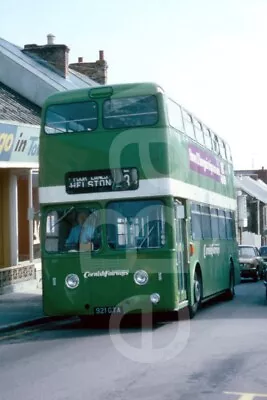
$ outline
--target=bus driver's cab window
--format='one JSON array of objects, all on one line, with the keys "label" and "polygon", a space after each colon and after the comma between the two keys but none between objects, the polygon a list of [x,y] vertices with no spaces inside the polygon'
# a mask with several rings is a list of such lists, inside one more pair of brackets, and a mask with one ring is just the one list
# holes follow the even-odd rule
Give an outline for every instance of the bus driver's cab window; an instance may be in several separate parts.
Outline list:
[{"label": "bus driver's cab window", "polygon": [[51,252],[59,252],[78,251],[95,250],[99,249],[101,245],[101,232],[99,224],[99,214],[96,210],[82,209],[76,209],[73,207],[62,211],[64,210],[53,211],[53,213],[49,213],[47,217],[47,221],[51,221],[51,214],[54,216],[55,212],[57,217],[52,219],[56,221],[52,231],[57,232],[54,236],[54,245],[48,244],[48,240],[50,236],[47,230],[46,251]]}]

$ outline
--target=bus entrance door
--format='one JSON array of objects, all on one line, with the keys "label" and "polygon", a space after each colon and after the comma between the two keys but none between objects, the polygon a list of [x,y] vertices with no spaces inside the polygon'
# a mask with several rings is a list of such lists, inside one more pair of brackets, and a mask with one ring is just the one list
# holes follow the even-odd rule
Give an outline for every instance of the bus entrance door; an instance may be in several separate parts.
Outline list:
[{"label": "bus entrance door", "polygon": [[181,202],[175,201],[175,221],[176,243],[176,252],[178,283],[179,303],[183,302],[183,301],[187,300],[187,292],[186,281],[187,283],[185,272],[185,226],[184,228],[185,220],[185,211],[184,207]]}]

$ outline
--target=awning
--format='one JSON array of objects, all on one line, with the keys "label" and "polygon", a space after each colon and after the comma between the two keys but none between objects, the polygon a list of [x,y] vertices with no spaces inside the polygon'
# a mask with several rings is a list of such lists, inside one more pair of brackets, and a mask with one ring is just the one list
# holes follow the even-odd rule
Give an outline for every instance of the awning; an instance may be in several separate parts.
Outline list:
[{"label": "awning", "polygon": [[236,175],[235,180],[235,185],[237,189],[241,190],[252,197],[253,197],[265,204],[267,204],[267,186],[264,182],[259,180],[255,180],[247,176],[241,176],[237,177]]}]

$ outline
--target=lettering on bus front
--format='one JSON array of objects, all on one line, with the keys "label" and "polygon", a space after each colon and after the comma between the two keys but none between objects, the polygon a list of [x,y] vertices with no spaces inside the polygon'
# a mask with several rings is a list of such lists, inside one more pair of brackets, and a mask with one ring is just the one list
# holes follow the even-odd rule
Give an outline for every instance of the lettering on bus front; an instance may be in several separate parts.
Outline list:
[{"label": "lettering on bus front", "polygon": [[72,178],[74,179],[70,182],[68,187],[72,189],[84,188],[91,187],[99,187],[97,186],[104,187],[111,187],[112,185],[112,180],[107,176],[105,177],[92,177],[89,181],[88,179],[84,177],[80,178]]},{"label": "lettering on bus front", "polygon": [[113,191],[130,190],[134,190],[138,189],[139,185],[138,174],[136,168],[123,168],[119,169],[105,170],[92,171],[88,171],[68,172],[65,176],[65,182],[66,192],[69,194],[88,193],[99,192]]},{"label": "lettering on bus front", "polygon": [[84,274],[84,278],[86,279],[96,277],[96,278],[103,277],[105,278],[110,277],[120,276],[121,277],[128,276],[129,274],[129,270],[104,270],[100,271],[96,271],[92,272],[90,271],[86,271]]}]

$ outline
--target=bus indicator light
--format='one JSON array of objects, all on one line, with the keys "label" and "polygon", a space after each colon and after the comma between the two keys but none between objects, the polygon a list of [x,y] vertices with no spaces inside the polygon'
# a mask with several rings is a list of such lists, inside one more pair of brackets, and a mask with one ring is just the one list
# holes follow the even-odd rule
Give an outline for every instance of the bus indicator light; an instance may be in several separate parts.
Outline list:
[{"label": "bus indicator light", "polygon": [[195,251],[193,243],[190,243],[189,248],[190,257],[191,256],[195,255],[194,254],[194,249]]}]

